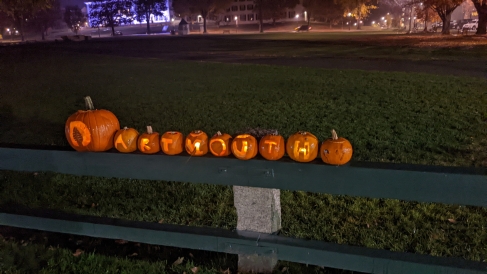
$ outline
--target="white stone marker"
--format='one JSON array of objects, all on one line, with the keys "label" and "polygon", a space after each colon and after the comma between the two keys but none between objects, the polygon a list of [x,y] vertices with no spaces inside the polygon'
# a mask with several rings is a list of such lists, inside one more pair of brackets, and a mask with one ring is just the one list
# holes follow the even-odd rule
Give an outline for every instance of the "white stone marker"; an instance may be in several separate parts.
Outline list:
[{"label": "white stone marker", "polygon": [[[234,204],[236,208],[238,217],[237,226],[237,231],[250,231],[270,234],[278,231],[281,227],[280,189],[272,189],[252,187],[233,186],[234,196]],[[271,273],[277,263],[277,253],[273,256],[251,255],[239,255],[238,264],[238,272],[251,273]]]}]

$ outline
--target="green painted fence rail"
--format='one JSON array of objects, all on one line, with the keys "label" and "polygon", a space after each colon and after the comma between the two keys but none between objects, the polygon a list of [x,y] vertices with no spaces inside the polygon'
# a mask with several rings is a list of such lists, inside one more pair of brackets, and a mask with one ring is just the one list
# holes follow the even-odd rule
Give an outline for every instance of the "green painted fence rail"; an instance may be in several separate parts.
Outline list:
[{"label": "green painted fence rail", "polygon": [[257,254],[269,256],[275,256],[280,260],[303,263],[369,273],[386,273],[397,274],[401,273],[416,274],[438,273],[459,274],[474,274],[487,273],[487,263],[467,261],[459,258],[450,258],[399,252],[329,243],[318,241],[297,239],[253,232],[239,232],[215,228],[195,227],[132,221],[100,217],[76,215],[50,210],[10,209],[0,208],[4,211],[12,213],[0,213],[0,225],[4,225],[39,230],[113,239],[122,239],[130,241],[143,243],[237,254]]},{"label": "green painted fence rail", "polygon": [[[325,165],[319,161],[304,164],[285,160],[272,162],[259,159],[243,161],[232,158],[201,157],[132,154],[110,153],[83,153],[62,150],[28,149],[0,147],[0,170],[28,171],[32,172],[47,171],[77,175],[158,180],[259,187],[378,198],[387,198],[414,201],[479,206],[487,207],[487,170],[482,168],[468,168],[353,162],[348,165],[337,167]],[[487,263],[467,261],[459,258],[447,258],[382,250],[289,238],[273,235],[208,228],[169,225],[77,215],[44,210],[31,210],[2,206],[0,210],[0,225],[105,238],[120,239],[137,242],[238,254],[259,254],[276,257],[280,260],[372,273],[449,273],[454,274],[487,273]]]},{"label": "green painted fence rail", "polygon": [[401,165],[370,163],[355,163],[339,167],[326,165],[318,161],[311,163],[299,163],[291,161],[269,161],[258,159],[244,161],[233,158],[201,157],[190,157],[186,155],[170,156],[160,154],[154,155],[111,153],[82,153],[70,151],[0,148],[0,169],[20,171],[49,171],[68,174],[108,177],[159,180],[226,185],[233,185],[306,191],[310,192],[378,198],[387,198],[411,201],[466,205],[487,207],[487,170],[480,168],[434,167],[414,165]]}]

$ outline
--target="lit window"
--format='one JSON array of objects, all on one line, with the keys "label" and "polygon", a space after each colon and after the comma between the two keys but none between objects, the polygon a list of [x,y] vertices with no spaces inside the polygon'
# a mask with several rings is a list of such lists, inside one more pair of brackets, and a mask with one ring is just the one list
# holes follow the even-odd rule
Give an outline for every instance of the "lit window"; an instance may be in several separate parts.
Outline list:
[{"label": "lit window", "polygon": [[254,19],[254,14],[248,14],[247,17],[248,21],[253,21]]}]

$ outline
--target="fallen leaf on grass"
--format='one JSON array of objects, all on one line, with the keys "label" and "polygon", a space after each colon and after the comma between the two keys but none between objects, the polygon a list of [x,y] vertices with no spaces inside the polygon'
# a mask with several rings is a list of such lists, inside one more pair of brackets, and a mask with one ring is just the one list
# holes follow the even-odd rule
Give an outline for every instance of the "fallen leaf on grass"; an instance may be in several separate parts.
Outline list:
[{"label": "fallen leaf on grass", "polygon": [[80,249],[78,249],[74,252],[76,253],[73,253],[73,256],[77,257],[84,253],[84,251]]},{"label": "fallen leaf on grass", "polygon": [[287,267],[283,267],[281,271],[281,272],[285,272],[289,269]]},{"label": "fallen leaf on grass", "polygon": [[124,244],[128,243],[128,241],[121,239],[117,239],[119,240],[115,240],[115,243],[120,244]]},{"label": "fallen leaf on grass", "polygon": [[451,223],[456,223],[456,220],[454,219],[449,219],[447,220]]},{"label": "fallen leaf on grass", "polygon": [[191,253],[189,253],[189,256],[192,258],[194,258],[194,255]]},{"label": "fallen leaf on grass", "polygon": [[164,221],[164,219],[162,219],[157,222],[160,224],[162,224]]},{"label": "fallen leaf on grass", "polygon": [[199,269],[198,267],[194,267],[190,270],[194,273],[197,273]]},{"label": "fallen leaf on grass", "polygon": [[128,255],[129,257],[138,256],[138,254],[136,253],[132,253],[134,254]]},{"label": "fallen leaf on grass", "polygon": [[228,267],[226,270],[221,270],[219,271],[223,274],[231,274],[230,270],[229,269]]},{"label": "fallen leaf on grass", "polygon": [[91,207],[94,208],[96,206],[95,203],[92,203]]},{"label": "fallen leaf on grass", "polygon": [[51,250],[55,250],[56,249],[52,246],[49,246],[48,250],[53,251]]},{"label": "fallen leaf on grass", "polygon": [[182,263],[184,259],[184,257],[178,257],[178,259],[171,265],[176,266]]}]

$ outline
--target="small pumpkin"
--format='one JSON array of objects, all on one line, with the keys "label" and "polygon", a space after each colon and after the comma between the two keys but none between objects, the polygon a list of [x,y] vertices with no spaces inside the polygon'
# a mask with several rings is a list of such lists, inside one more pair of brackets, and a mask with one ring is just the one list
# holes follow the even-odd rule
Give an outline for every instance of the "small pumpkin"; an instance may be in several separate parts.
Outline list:
[{"label": "small pumpkin", "polygon": [[147,126],[147,132],[140,135],[138,139],[138,150],[145,154],[152,154],[156,153],[160,151],[159,137],[159,133],[157,132],[153,132],[153,130],[151,126]]},{"label": "small pumpkin", "polygon": [[284,138],[276,132],[275,133],[266,135],[260,139],[259,144],[259,152],[265,159],[270,160],[278,160],[283,157],[286,149],[285,142]]},{"label": "small pumpkin", "polygon": [[87,96],[84,98],[87,110],[79,110],[68,118],[65,124],[65,133],[68,143],[77,151],[106,151],[112,148],[114,143],[113,139],[115,134],[120,128],[119,122],[116,116],[110,111],[102,109],[99,110],[95,109],[91,98]]},{"label": "small pumpkin", "polygon": [[232,152],[235,157],[241,160],[248,160],[253,158],[257,155],[258,149],[258,143],[256,139],[256,138],[249,134],[240,134],[242,135],[237,135],[233,140],[232,142],[231,149]]},{"label": "small pumpkin", "polygon": [[286,152],[289,156],[292,159],[299,162],[309,162],[314,160],[318,156],[319,145],[317,137],[312,134],[308,132],[303,131],[299,131],[288,138],[286,145]]},{"label": "small pumpkin", "polygon": [[185,142],[185,146],[186,152],[192,156],[202,156],[208,153],[208,137],[206,133],[200,130],[195,130],[190,133],[186,138]]},{"label": "small pumpkin", "polygon": [[137,148],[137,140],[139,135],[138,131],[132,128],[130,128],[124,127],[123,129],[119,130],[115,133],[114,140],[114,146],[119,152],[126,153],[134,152]]},{"label": "small pumpkin", "polygon": [[230,146],[232,137],[231,136],[231,135],[224,133],[223,135],[219,130],[210,140],[209,145],[209,149],[212,154],[218,157],[222,157],[227,156],[231,154],[231,150]]},{"label": "small pumpkin", "polygon": [[160,140],[160,143],[161,149],[165,154],[170,155],[175,155],[179,154],[183,151],[184,143],[184,137],[182,133],[175,131],[168,131],[163,134]]},{"label": "small pumpkin", "polygon": [[320,153],[321,158],[323,161],[325,163],[333,165],[343,165],[350,161],[353,153],[353,149],[351,143],[346,139],[338,136],[334,128],[331,132],[333,137],[324,140],[321,146]]}]

